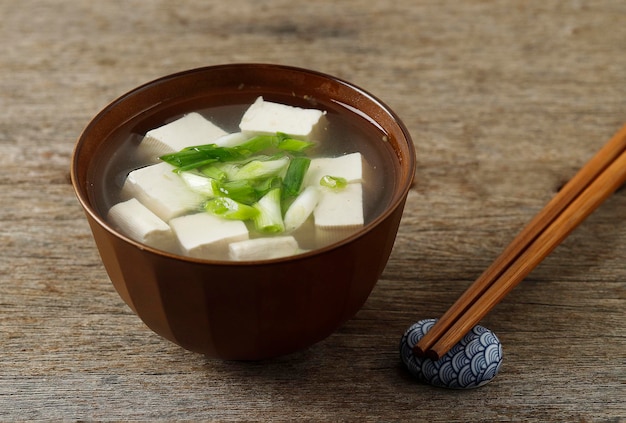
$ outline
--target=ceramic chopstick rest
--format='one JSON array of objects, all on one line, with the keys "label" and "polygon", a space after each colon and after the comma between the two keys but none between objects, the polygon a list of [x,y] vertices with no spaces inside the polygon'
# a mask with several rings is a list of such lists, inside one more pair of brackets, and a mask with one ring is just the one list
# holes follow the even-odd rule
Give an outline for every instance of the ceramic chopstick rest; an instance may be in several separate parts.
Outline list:
[{"label": "ceramic chopstick rest", "polygon": [[413,347],[434,325],[437,319],[425,319],[414,324],[405,331],[400,343],[400,354],[403,362],[411,374],[421,381],[435,386],[456,389],[466,389],[479,387],[491,381],[497,374],[501,366],[503,358],[501,343],[495,334],[485,327],[477,325],[458,343],[446,354],[436,361],[426,357],[417,357],[413,352]]}]

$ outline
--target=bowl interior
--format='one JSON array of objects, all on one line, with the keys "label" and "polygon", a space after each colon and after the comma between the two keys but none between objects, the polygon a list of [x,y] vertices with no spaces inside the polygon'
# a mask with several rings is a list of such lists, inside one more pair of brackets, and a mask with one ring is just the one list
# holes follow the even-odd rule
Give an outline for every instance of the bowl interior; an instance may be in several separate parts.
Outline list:
[{"label": "bowl interior", "polygon": [[[113,232],[103,217],[111,204],[101,194],[104,175],[124,174],[125,160],[117,160],[119,169],[110,169],[112,154],[125,155],[125,151],[120,147],[134,137],[138,139],[149,130],[162,125],[189,112],[217,108],[226,111],[231,107],[250,104],[260,95],[266,100],[308,108],[319,108],[327,111],[330,119],[339,118],[354,130],[364,132],[371,142],[359,142],[357,148],[366,157],[377,157],[374,165],[380,181],[385,184],[369,213],[368,224],[360,231],[340,242],[345,242],[367,230],[398,206],[405,198],[413,177],[415,163],[413,146],[408,132],[398,117],[382,102],[367,92],[345,81],[317,72],[285,66],[260,64],[234,64],[195,69],[164,77],[143,85],[114,101],[95,117],[84,130],[75,149],[72,166],[72,179],[79,199],[86,211],[99,223]],[[221,122],[233,129],[239,121]]]}]

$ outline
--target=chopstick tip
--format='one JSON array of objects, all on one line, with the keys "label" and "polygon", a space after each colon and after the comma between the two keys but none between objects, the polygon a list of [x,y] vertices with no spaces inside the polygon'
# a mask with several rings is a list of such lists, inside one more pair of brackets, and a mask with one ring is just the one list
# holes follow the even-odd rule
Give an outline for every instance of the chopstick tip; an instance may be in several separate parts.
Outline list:
[{"label": "chopstick tip", "polygon": [[412,350],[414,355],[418,357],[426,357],[426,352],[425,350],[421,348],[421,347],[418,342],[417,344],[415,344]]},{"label": "chopstick tip", "polygon": [[417,357],[422,358],[428,358],[434,361],[436,361],[440,359],[441,358],[439,354],[435,351],[431,349],[426,348],[422,348],[422,346],[418,343],[416,344],[415,344],[412,350],[414,355]]},{"label": "chopstick tip", "polygon": [[438,361],[441,357],[437,352],[431,349],[425,352],[425,356],[433,361]]}]

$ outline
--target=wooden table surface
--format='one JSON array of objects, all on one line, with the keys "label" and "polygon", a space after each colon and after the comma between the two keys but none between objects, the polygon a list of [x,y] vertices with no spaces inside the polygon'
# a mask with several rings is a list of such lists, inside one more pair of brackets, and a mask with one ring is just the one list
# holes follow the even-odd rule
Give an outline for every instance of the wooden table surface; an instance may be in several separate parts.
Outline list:
[{"label": "wooden table surface", "polygon": [[[397,349],[402,332],[418,319],[440,316],[561,186],[626,122],[626,1],[610,1],[331,1],[120,1],[0,0],[0,345],[0,420],[132,420],[489,421],[626,422],[626,188],[622,188],[586,221],[482,321],[502,339],[505,359],[500,374],[488,385],[472,391],[450,391],[419,384],[402,368]],[[311,68],[347,79],[380,97],[402,117],[413,136],[418,152],[418,171],[390,261],[364,308],[331,337],[304,351],[265,362],[224,362],[188,352],[154,334],[123,304],[105,273],[68,176],[73,143],[90,118],[113,99],[140,84],[179,70],[232,62],[271,62]]]}]

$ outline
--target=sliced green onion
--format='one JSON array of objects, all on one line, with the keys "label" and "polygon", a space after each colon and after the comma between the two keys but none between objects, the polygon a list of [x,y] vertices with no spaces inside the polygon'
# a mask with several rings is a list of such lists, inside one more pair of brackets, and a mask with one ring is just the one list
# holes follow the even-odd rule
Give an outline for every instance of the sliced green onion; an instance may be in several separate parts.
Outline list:
[{"label": "sliced green onion", "polygon": [[277,135],[278,142],[277,147],[282,150],[294,152],[300,152],[314,145],[314,143],[307,141],[293,138],[286,134],[278,132]]},{"label": "sliced green onion", "polygon": [[283,181],[284,187],[283,196],[286,197],[290,196],[294,197],[298,195],[300,192],[303,180],[311,162],[310,158],[304,157],[296,157],[291,160]]},{"label": "sliced green onion", "polygon": [[[311,190],[304,196],[300,198],[304,178],[312,160],[300,154],[315,143],[295,138],[283,133],[277,133],[273,135],[257,135],[240,144],[229,147],[210,144],[187,147],[176,153],[162,155],[160,159],[174,166],[193,191],[202,193],[210,198],[205,204],[206,211],[225,218],[241,220],[253,220],[257,230],[264,233],[278,233],[286,230],[282,212],[291,202],[297,205],[290,212],[290,230],[292,230],[310,215],[313,206],[317,201],[317,190]],[[346,185],[345,179],[329,176],[325,176],[320,183],[325,186],[337,189]]]},{"label": "sliced green onion", "polygon": [[259,194],[259,198],[263,196],[268,192],[273,189],[277,188],[281,188],[283,184],[282,178],[276,176],[265,179],[257,180],[254,185],[257,192]]},{"label": "sliced green onion", "polygon": [[233,180],[252,179],[266,178],[280,174],[288,165],[290,161],[287,156],[274,160],[253,160],[242,166],[232,177]]},{"label": "sliced green onion", "polygon": [[216,161],[230,161],[243,159],[248,157],[234,147],[232,148],[220,147],[214,144],[209,144],[205,145],[188,147],[178,152],[160,156],[160,159],[178,168],[179,171],[194,169]]},{"label": "sliced green onion", "polygon": [[250,205],[257,201],[263,195],[259,195],[250,180],[226,181],[220,181],[214,180],[212,186],[214,192],[221,196],[224,196],[232,199],[238,202]]},{"label": "sliced green onion", "polygon": [[281,191],[279,187],[271,190],[256,203],[252,206],[259,212],[254,219],[255,226],[258,231],[264,233],[278,233],[284,231],[284,224],[281,209]]},{"label": "sliced green onion", "polygon": [[328,175],[324,175],[320,180],[320,185],[329,188],[337,190],[344,189],[347,185],[347,180],[342,177],[337,177]]},{"label": "sliced green onion", "polygon": [[229,148],[244,157],[248,157],[254,154],[272,147],[276,147],[278,143],[278,139],[276,136],[268,135],[258,135],[253,137],[249,140],[242,144]]},{"label": "sliced green onion", "polygon": [[215,197],[205,203],[205,210],[215,215],[223,217],[227,219],[236,220],[248,220],[255,219],[259,213],[254,207],[240,203],[228,197]]},{"label": "sliced green onion", "polygon": [[178,168],[180,171],[198,168],[217,161],[223,162],[236,161],[245,159],[253,154],[277,145],[277,137],[264,135],[254,137],[242,144],[232,147],[221,147],[214,144],[210,144],[187,147],[178,152],[164,155],[158,158]]},{"label": "sliced green onion", "polygon": [[215,144],[210,144],[187,147],[177,152],[164,155],[158,158],[176,167],[178,171],[184,171],[199,168],[215,162],[224,162],[241,161],[246,159],[253,155],[266,150],[278,149],[283,151],[294,152],[300,152],[314,144],[311,142],[295,139],[281,133],[274,135],[258,135],[253,137],[241,144],[231,147],[219,146]]},{"label": "sliced green onion", "polygon": [[318,203],[320,196],[319,190],[313,186],[307,186],[293,202],[286,211],[284,218],[285,230],[288,231],[292,231],[300,227],[309,217]]},{"label": "sliced green onion", "polygon": [[208,177],[200,174],[184,171],[186,172],[180,172],[179,175],[191,190],[200,194],[204,195],[208,197],[215,197],[214,184],[213,186],[214,179]]},{"label": "sliced green onion", "polygon": [[200,168],[200,171],[210,177],[213,172],[217,176],[222,176],[214,179],[225,180],[229,180],[233,179],[233,177],[239,170],[241,166],[241,162],[216,162]]},{"label": "sliced green onion", "polygon": [[199,168],[200,172],[207,177],[215,180],[222,181],[227,179],[227,173],[223,170],[221,166],[218,166],[221,162],[215,162]]}]

